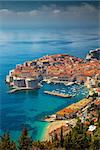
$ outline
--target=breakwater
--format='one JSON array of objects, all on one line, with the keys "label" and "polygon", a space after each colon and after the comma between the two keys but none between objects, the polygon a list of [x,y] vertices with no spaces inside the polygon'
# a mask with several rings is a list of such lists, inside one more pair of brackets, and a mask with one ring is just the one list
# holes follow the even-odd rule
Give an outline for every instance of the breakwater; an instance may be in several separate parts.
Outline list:
[{"label": "breakwater", "polygon": [[53,92],[48,91],[44,91],[45,94],[47,94],[60,97],[64,98],[68,98],[72,97],[72,95],[60,93],[57,93],[57,91],[51,91]]}]

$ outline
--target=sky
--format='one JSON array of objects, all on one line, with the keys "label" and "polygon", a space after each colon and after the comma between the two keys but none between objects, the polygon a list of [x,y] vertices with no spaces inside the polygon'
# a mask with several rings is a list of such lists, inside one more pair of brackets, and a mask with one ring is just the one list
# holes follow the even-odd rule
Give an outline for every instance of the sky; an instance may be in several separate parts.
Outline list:
[{"label": "sky", "polygon": [[43,27],[55,27],[53,28],[62,27],[83,27],[87,28],[91,27],[95,27],[99,28],[100,21],[100,16],[99,1],[70,1],[33,1],[35,0],[27,1],[13,1],[15,0],[9,1],[10,0],[7,1],[3,0],[5,1],[0,1],[0,28],[8,28],[12,27],[19,28],[24,28]]}]

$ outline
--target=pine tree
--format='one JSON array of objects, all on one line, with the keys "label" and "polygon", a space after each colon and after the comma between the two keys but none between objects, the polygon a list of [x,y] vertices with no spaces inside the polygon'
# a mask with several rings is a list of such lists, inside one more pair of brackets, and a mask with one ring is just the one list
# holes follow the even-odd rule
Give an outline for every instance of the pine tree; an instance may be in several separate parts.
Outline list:
[{"label": "pine tree", "polygon": [[11,141],[9,133],[8,133],[4,134],[4,135],[0,137],[0,150],[16,150],[16,144],[12,141]]}]

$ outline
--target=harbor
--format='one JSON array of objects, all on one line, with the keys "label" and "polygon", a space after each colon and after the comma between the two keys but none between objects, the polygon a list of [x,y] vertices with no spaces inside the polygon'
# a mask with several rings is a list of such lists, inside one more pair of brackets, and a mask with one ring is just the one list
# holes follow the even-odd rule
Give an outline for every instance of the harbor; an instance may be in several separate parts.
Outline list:
[{"label": "harbor", "polygon": [[95,0],[87,1],[58,1],[37,1],[29,0],[23,1],[17,0],[1,0],[0,5],[0,61],[0,128],[0,150],[62,150],[99,150],[100,132],[99,128],[100,124],[100,98],[99,100],[100,92],[100,44],[99,39],[100,35],[99,28],[99,17],[100,11],[99,7],[100,3]]},{"label": "harbor", "polygon": [[[14,88],[9,91],[9,93],[13,93],[17,91],[25,90],[28,92],[19,92],[16,97],[16,93],[14,94],[10,94],[6,93],[7,97],[8,97],[7,100],[11,99],[12,112],[16,117],[16,112],[21,110],[20,114],[21,118],[17,117],[17,124],[15,121],[14,127],[15,128],[16,126],[16,130],[23,125],[24,121],[29,119],[30,117],[30,123],[28,120],[25,125],[29,128],[27,129],[31,130],[30,133],[33,138],[33,139],[37,140],[39,139],[38,134],[39,136],[41,132],[44,127],[47,123],[54,123],[55,129],[56,131],[56,127],[55,122],[57,122],[57,125],[59,120],[66,122],[65,123],[64,129],[65,128],[67,120],[72,119],[78,116],[77,113],[82,110],[89,106],[90,102],[90,101],[86,100],[85,102],[79,100],[83,99],[88,96],[88,89],[95,87],[98,87],[98,83],[99,75],[98,71],[96,67],[98,63],[96,60],[88,62],[84,62],[80,59],[66,55],[58,54],[60,55],[55,55],[45,56],[35,61],[28,61],[22,64],[16,65],[15,69],[9,71],[9,73],[6,77],[6,83],[12,88]],[[3,116],[4,119],[6,115],[8,120],[12,120],[13,123],[14,121],[14,117],[10,117],[11,114],[7,112],[7,114]],[[42,84],[40,89],[33,92],[33,90],[38,88],[38,86],[40,83]],[[13,126],[8,125],[8,129],[12,132]],[[4,128],[6,128],[6,121],[3,125]],[[63,64],[57,65],[59,64],[53,65],[58,62]],[[90,71],[86,71],[87,67],[88,66]],[[95,66],[93,68],[91,67],[95,62]],[[57,127],[57,132],[60,128],[60,126]],[[15,134],[15,131],[13,130],[13,134]],[[16,106],[18,107],[15,107],[15,101],[16,102]],[[22,115],[23,111],[24,113],[22,117]],[[40,119],[43,118],[43,121]],[[95,69],[95,73],[94,75],[94,71]],[[52,83],[50,79],[52,79]],[[76,102],[80,101],[80,103]],[[5,112],[5,108],[3,111]],[[53,131],[53,127],[51,127],[52,129]],[[47,80],[47,82],[44,81]],[[11,108],[8,109],[11,110]],[[24,116],[25,113],[25,118]],[[33,131],[34,128],[34,133]]]}]

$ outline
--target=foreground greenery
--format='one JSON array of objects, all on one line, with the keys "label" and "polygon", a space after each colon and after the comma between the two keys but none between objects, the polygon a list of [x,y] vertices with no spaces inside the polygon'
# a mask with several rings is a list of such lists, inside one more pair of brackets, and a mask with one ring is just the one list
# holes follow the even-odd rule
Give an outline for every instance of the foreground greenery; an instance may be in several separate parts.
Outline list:
[{"label": "foreground greenery", "polygon": [[1,137],[0,144],[0,150],[61,150],[59,149],[65,150],[63,149],[70,150],[99,150],[100,140],[100,128],[98,127],[95,132],[91,133],[91,134],[87,132],[87,128],[89,127],[83,125],[80,120],[79,120],[76,125],[69,134],[64,137],[63,136],[63,131],[61,127],[61,130],[60,139],[57,138],[56,133],[55,135],[51,142],[46,142],[48,141],[43,142],[37,141],[37,142],[32,140],[28,135],[27,129],[24,129],[18,141],[18,144],[11,140],[9,134],[5,134]]},{"label": "foreground greenery", "polygon": [[96,128],[97,129],[92,132],[90,132],[88,131],[89,125],[85,124],[82,123],[80,119],[78,119],[76,126],[73,128],[72,129],[67,135],[63,136],[64,135],[63,126],[61,129],[59,137],[61,138],[58,138],[55,132],[54,136],[51,141],[42,141],[44,142],[37,141],[33,141],[31,137],[29,137],[28,132],[26,128],[24,128],[21,135],[18,140],[17,144],[13,141],[11,139],[10,135],[7,133],[0,137],[0,150],[99,150],[100,148],[100,109],[93,104],[88,110],[88,112],[93,111],[91,110],[96,110],[97,114],[97,120],[96,124],[93,121],[89,120],[92,125],[96,125]]}]

